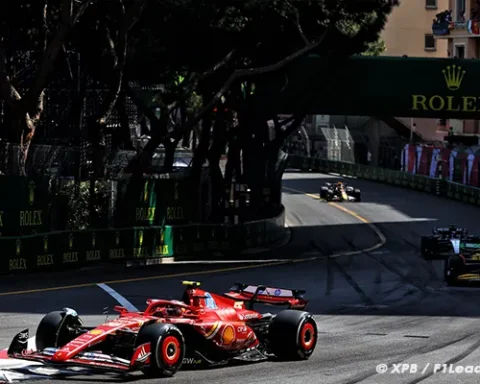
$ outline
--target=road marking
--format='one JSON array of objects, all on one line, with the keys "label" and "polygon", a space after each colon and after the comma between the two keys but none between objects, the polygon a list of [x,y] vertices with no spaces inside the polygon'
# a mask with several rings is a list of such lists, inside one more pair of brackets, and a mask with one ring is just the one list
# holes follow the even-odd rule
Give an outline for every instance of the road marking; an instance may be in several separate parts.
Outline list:
[{"label": "road marking", "polygon": [[121,295],[116,291],[114,289],[103,283],[100,283],[96,285],[103,290],[116,300],[119,304],[131,312],[137,312],[139,311],[131,302]]},{"label": "road marking", "polygon": [[[282,265],[293,263],[298,263],[325,259],[327,256],[313,255],[315,256],[298,259],[287,259],[283,261],[279,261],[271,262],[267,261],[263,264],[250,265],[238,267],[222,268],[213,270],[201,271],[194,271],[169,274],[157,276],[153,276],[114,280],[62,286],[7,292],[0,292],[0,296],[9,296],[25,294],[39,293],[62,290],[84,288],[98,286],[98,284],[103,284],[107,285],[156,280],[190,276],[195,275],[205,275],[223,273]],[[351,256],[374,251],[385,245],[386,241],[385,237],[376,226],[366,219],[352,211],[337,204],[329,202],[328,204],[333,206],[356,218],[369,226],[376,234],[379,238],[380,242],[371,247],[365,249],[353,251],[337,253],[328,256],[330,258],[335,258],[343,256]],[[290,188],[282,187],[284,189],[299,193],[319,200],[317,195],[306,193],[302,191]]]},{"label": "road marking", "polygon": [[[193,271],[155,276],[133,278],[113,280],[101,282],[95,282],[71,285],[55,287],[41,288],[26,290],[7,292],[1,292],[0,297],[3,296],[17,295],[35,293],[41,293],[45,292],[90,287],[94,287],[101,283],[109,285],[114,284],[136,282],[165,279],[190,276],[195,275],[205,275],[214,274],[244,270],[287,264],[293,262],[289,259],[279,262],[270,262],[266,261],[265,264],[259,264],[236,267],[222,268],[213,270],[199,271]],[[308,261],[309,259],[304,260]]]},{"label": "road marking", "polygon": [[[384,246],[386,242],[386,238],[380,230],[371,222],[367,219],[352,211],[342,206],[337,203],[331,202],[327,202],[327,204],[336,208],[348,214],[367,225],[372,229],[380,240],[381,241],[372,247],[363,250],[355,251],[347,253],[339,254],[348,256],[363,253],[367,253],[378,249]],[[291,188],[283,187],[283,189],[298,193],[300,193],[318,200],[321,198],[317,195],[312,194],[303,192],[303,191]],[[332,255],[329,257],[339,257],[336,255]]]}]

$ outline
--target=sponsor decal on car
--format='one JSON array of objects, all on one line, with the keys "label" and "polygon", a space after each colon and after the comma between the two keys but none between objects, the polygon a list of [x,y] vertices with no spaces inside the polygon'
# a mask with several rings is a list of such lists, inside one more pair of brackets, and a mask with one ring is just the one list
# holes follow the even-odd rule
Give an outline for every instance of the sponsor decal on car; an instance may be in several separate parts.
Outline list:
[{"label": "sponsor decal on car", "polygon": [[458,280],[480,280],[480,274],[462,274],[457,277]]},{"label": "sponsor decal on car", "polygon": [[103,333],[104,333],[104,331],[99,329],[93,329],[95,330],[91,330],[89,333],[93,335],[99,335]]}]

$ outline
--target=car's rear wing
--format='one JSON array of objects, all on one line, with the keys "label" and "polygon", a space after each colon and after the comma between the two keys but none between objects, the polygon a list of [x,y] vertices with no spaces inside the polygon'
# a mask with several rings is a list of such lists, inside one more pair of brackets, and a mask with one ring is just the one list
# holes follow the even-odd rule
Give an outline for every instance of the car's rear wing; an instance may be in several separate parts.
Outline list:
[{"label": "car's rear wing", "polygon": [[244,301],[249,308],[252,309],[254,303],[259,303],[271,305],[285,305],[292,309],[305,309],[309,301],[304,298],[305,290],[272,287],[263,285],[258,285],[239,283],[235,283],[225,295],[227,297],[237,300]]}]

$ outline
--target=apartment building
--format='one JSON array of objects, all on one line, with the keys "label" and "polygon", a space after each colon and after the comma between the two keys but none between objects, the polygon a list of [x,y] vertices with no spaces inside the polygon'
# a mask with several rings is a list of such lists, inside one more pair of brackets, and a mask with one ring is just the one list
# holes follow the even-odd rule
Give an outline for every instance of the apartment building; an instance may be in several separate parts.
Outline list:
[{"label": "apartment building", "polygon": [[449,9],[449,0],[401,0],[400,5],[394,8],[393,12],[389,15],[387,24],[381,36],[385,43],[386,47],[385,56],[400,56],[436,58],[448,57],[448,44],[446,40],[438,40],[434,38],[431,27],[433,21],[438,13]]},{"label": "apartment building", "polygon": [[[448,12],[440,13],[432,25],[432,31],[436,44],[447,44],[448,57],[457,58],[465,58],[478,59],[480,51],[479,46],[480,31],[479,27],[480,13],[480,0],[449,0],[448,5]],[[454,129],[456,133],[471,134],[480,134],[479,123],[477,120],[451,120],[450,124]]]}]

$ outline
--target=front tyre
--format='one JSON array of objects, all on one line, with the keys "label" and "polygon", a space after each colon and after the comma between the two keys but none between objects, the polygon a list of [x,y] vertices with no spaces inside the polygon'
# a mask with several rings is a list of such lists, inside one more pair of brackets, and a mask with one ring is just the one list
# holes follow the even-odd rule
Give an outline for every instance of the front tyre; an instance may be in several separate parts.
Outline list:
[{"label": "front tyre", "polygon": [[162,324],[156,323],[147,325],[141,329],[137,337],[136,348],[149,342],[150,346],[150,362],[142,368],[142,372],[149,377],[170,377],[180,370],[185,356],[186,348],[185,341],[182,333],[175,325],[169,324]]},{"label": "front tyre", "polygon": [[53,311],[44,316],[37,327],[35,341],[37,350],[39,351],[50,347],[61,348],[76,337],[74,332],[74,328],[80,326],[81,322],[78,316],[70,314],[64,311]]},{"label": "front tyre", "polygon": [[316,347],[318,336],[318,332],[316,323],[313,317],[310,313],[296,310],[284,310],[277,315],[272,322],[269,328],[269,343],[273,354],[282,360],[306,360],[311,356]]}]

